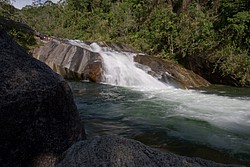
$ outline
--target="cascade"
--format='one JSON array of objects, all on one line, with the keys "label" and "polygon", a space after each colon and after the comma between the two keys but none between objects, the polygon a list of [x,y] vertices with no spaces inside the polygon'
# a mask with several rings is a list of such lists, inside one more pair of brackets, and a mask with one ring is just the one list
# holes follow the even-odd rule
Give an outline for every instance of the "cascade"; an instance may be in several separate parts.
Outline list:
[{"label": "cascade", "polygon": [[70,43],[77,46],[87,49],[93,52],[99,53],[103,59],[103,70],[104,70],[102,78],[103,83],[113,85],[131,87],[149,88],[158,89],[164,89],[168,87],[170,87],[169,86],[161,82],[156,78],[153,77],[146,72],[152,70],[148,67],[143,65],[136,65],[139,63],[134,62],[133,59],[136,55],[135,53],[123,52],[119,52],[107,47],[101,47],[96,43],[92,43],[91,45],[87,45],[79,41],[75,41],[71,40]]},{"label": "cascade", "polygon": [[[88,105],[83,105],[82,99],[89,100],[90,93],[85,93],[86,98],[79,97],[79,102],[82,112],[87,112],[94,117],[99,113],[98,117],[113,119],[114,126],[111,127],[112,121],[109,121],[107,126],[111,128],[110,132],[113,134],[120,129],[124,128],[124,123],[129,122],[128,131],[130,136],[130,127],[136,128],[135,135],[138,131],[148,133],[151,138],[153,132],[158,131],[160,135],[160,142],[168,136],[171,140],[192,143],[219,151],[225,152],[235,157],[243,160],[249,162],[250,152],[250,96],[232,95],[229,96],[221,91],[217,93],[210,93],[206,89],[205,91],[177,89],[161,82],[147,73],[151,70],[148,66],[139,65],[133,61],[135,53],[123,52],[118,52],[106,47],[100,47],[96,42],[89,45],[83,43],[79,41],[71,41],[71,44],[81,47],[100,54],[103,60],[103,83],[113,85],[131,87],[125,90],[127,94],[124,96],[124,88],[104,86],[99,93],[99,89],[94,88],[90,91],[97,91],[101,97],[97,98],[94,92],[93,103],[96,108],[93,113],[93,108]],[[105,124],[105,121],[99,119],[98,124],[101,122]],[[94,85],[92,85],[99,88],[104,85]],[[106,131],[106,127],[102,125],[97,129],[105,127],[104,131]],[[119,125],[121,126],[116,129],[112,129]],[[121,118],[120,122],[116,120]],[[147,132],[150,127],[151,131]],[[120,133],[124,134],[124,130]],[[136,93],[136,98],[133,97]],[[130,99],[131,94],[132,100]]]}]

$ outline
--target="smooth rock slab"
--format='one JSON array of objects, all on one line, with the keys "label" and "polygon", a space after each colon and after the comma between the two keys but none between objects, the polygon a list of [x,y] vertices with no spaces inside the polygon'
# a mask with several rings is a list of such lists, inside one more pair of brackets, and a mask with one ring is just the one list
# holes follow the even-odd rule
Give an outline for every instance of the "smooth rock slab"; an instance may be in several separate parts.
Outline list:
[{"label": "smooth rock slab", "polygon": [[132,167],[190,167],[233,167],[238,165],[226,165],[213,162],[208,160],[204,160],[199,158],[191,158],[182,156],[178,156],[174,154],[170,153],[162,152],[158,150],[149,147],[137,141],[116,136],[111,135],[111,136],[96,137],[92,139],[81,141],[75,144],[69,149],[65,153],[62,160],[58,163],[56,167],[120,167],[125,167],[123,166]]},{"label": "smooth rock slab", "polygon": [[157,57],[150,56],[144,55],[139,55],[135,56],[134,61],[147,66],[151,68],[152,72],[152,74],[150,75],[156,76],[161,79],[161,81],[168,83],[171,85],[175,85],[176,87],[189,88],[206,87],[210,85],[210,83],[206,80],[192,71],[188,70],[184,68],[180,65],[173,62],[167,60],[163,60]]},{"label": "smooth rock slab", "polygon": [[[104,82],[103,77],[103,61],[101,56],[98,52],[94,52],[93,50],[82,47],[81,44],[76,42],[74,45],[68,42],[61,43],[58,41],[54,40],[45,44],[45,45],[35,49],[32,55],[37,59],[45,63],[49,66],[56,72],[61,75],[65,78],[85,80],[89,80],[96,83]],[[184,88],[206,87],[210,85],[210,83],[198,75],[191,71],[186,69],[175,63],[169,61],[165,61],[159,58],[151,56],[138,54],[134,57],[134,61],[138,63],[138,67],[143,65],[147,66],[151,68],[149,74],[157,78],[162,81],[174,86]],[[138,53],[129,46],[117,43],[109,42],[98,42],[97,44],[102,47],[107,47],[115,51],[122,52]],[[85,44],[91,44],[90,42]],[[89,47],[91,45],[86,45]]]},{"label": "smooth rock slab", "polygon": [[33,53],[33,57],[47,64],[51,69],[65,78],[69,79],[73,79],[88,80],[96,82],[101,82],[102,65],[101,61],[101,57],[98,53],[92,52],[89,50],[78,46],[72,45],[69,43],[61,43],[58,41],[52,41],[40,47],[35,49]]},{"label": "smooth rock slab", "polygon": [[62,77],[55,73],[45,64],[33,58],[29,55],[14,41],[10,38],[4,30],[0,29],[0,127],[0,166],[4,167],[27,166],[53,166],[57,157],[81,137],[84,133],[83,127],[73,99],[71,90],[67,83]]}]

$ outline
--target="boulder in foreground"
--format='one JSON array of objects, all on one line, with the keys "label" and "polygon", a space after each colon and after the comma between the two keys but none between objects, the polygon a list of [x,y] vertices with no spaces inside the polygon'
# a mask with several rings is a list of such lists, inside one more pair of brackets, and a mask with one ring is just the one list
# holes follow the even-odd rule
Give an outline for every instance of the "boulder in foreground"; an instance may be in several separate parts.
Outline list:
[{"label": "boulder in foreground", "polygon": [[58,156],[84,135],[83,127],[80,120],[79,114],[73,99],[71,90],[67,83],[62,77],[55,73],[45,64],[33,58],[29,55],[16,43],[10,38],[4,30],[0,29],[0,105],[0,163],[2,167],[31,166],[53,166]]},{"label": "boulder in foreground", "polygon": [[237,167],[237,165],[226,165],[213,162],[208,160],[204,160],[199,158],[192,158],[181,156],[176,155],[171,153],[162,152],[158,150],[149,147],[137,141],[116,136],[110,135],[112,136],[108,136],[96,137],[89,140],[81,141],[75,144],[69,149],[65,152],[63,159],[57,165],[57,167],[96,167],[100,166],[107,167],[122,167],[126,166],[131,167],[141,167],[145,166],[150,167]]}]

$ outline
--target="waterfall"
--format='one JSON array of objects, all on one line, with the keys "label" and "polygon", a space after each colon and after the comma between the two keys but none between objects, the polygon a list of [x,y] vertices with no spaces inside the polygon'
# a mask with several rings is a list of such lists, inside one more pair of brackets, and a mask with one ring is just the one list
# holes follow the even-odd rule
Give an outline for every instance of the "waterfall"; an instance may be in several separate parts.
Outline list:
[{"label": "waterfall", "polygon": [[[115,133],[124,127],[124,122],[129,122],[128,132],[130,137],[131,127],[135,128],[135,134],[146,131],[151,128],[151,131],[147,132],[151,138],[153,132],[158,131],[160,135],[160,142],[165,140],[166,136],[169,138],[165,141],[180,141],[202,146],[201,148],[210,148],[218,151],[225,152],[235,157],[249,162],[250,152],[250,93],[244,96],[240,94],[235,94],[236,90],[233,88],[233,93],[229,94],[221,90],[215,93],[211,90],[192,90],[178,89],[163,83],[147,73],[152,69],[148,67],[137,63],[133,61],[136,54],[127,52],[119,52],[106,47],[101,47],[95,43],[87,45],[79,41],[72,41],[72,44],[100,54],[103,60],[103,74],[102,82],[106,84],[128,87],[130,89],[124,89],[120,87],[106,86],[94,84],[82,85],[88,87],[86,90],[90,87],[90,93],[84,93],[85,98],[79,98],[79,105],[83,113],[87,111],[95,117],[97,113],[99,118],[104,117],[104,120],[97,122],[107,123],[111,128],[110,133]],[[87,101],[93,99],[93,104],[99,104],[90,107],[87,102],[85,106],[82,101],[83,99]],[[106,122],[106,118],[116,120]],[[104,128],[102,124],[98,129]],[[117,125],[121,126],[116,129]],[[92,94],[93,98],[89,98]],[[98,98],[95,97],[98,93]]]},{"label": "waterfall", "polygon": [[74,40],[70,41],[72,45],[75,45],[89,50],[93,52],[99,53],[103,59],[103,71],[102,82],[106,84],[121,86],[128,87],[151,88],[156,89],[163,89],[169,86],[161,82],[156,78],[153,77],[146,72],[152,70],[148,67],[143,65],[139,65],[133,60],[136,55],[135,53],[115,51],[110,48],[106,47],[101,47],[96,43],[92,43],[91,45],[87,45],[79,41],[72,41]]},{"label": "waterfall", "polygon": [[[166,88],[166,85],[159,81],[155,78],[150,75],[145,71],[144,70],[137,67],[135,62],[133,60],[135,54],[123,52],[116,52],[111,50],[101,51],[100,53],[103,58],[104,71],[103,80],[106,83],[113,85],[123,86],[136,87],[151,88],[155,88],[159,89]],[[148,68],[149,69],[145,68],[144,69],[150,70],[149,66]]]}]

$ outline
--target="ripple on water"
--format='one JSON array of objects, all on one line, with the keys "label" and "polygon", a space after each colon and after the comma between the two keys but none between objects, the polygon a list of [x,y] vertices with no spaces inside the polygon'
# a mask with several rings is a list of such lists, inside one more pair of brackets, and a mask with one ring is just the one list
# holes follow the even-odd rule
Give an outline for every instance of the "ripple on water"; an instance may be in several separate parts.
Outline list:
[{"label": "ripple on water", "polygon": [[129,88],[87,83],[70,82],[72,89],[73,87],[76,102],[82,118],[84,120],[88,135],[116,134],[142,141],[144,143],[163,150],[168,150],[182,155],[191,156],[198,156],[204,158],[226,163],[233,163],[250,164],[250,101],[246,94],[243,95],[244,100],[241,99],[239,93],[230,95],[230,91],[213,91],[209,92],[209,89],[203,90],[185,90],[169,88],[165,90],[155,90],[151,89],[143,90],[136,88]]}]

